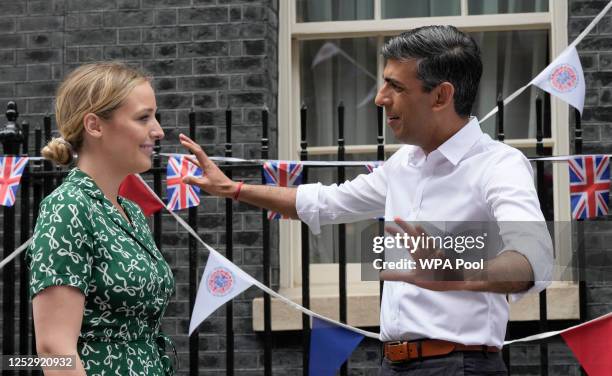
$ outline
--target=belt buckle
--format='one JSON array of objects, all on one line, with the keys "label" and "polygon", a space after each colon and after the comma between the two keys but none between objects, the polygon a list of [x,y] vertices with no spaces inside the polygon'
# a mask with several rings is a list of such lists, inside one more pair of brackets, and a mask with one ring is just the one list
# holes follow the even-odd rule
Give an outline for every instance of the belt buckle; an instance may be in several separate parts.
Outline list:
[{"label": "belt buckle", "polygon": [[404,362],[410,360],[408,347],[406,343],[406,349],[402,349],[401,347],[406,341],[391,341],[385,343],[385,357],[393,363],[399,363]]}]

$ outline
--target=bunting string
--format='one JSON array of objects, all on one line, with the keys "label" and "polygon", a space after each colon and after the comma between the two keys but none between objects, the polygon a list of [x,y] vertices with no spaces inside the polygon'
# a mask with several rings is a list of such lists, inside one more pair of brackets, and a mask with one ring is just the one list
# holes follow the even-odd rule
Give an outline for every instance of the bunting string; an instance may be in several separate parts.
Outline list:
[{"label": "bunting string", "polygon": [[[241,273],[241,275],[263,291],[276,298],[284,302],[293,308],[304,313],[311,317],[315,317],[328,322],[345,328],[370,338],[379,339],[379,334],[359,329],[324,316],[310,310],[276,292],[257,280],[241,269],[237,268]],[[193,228],[181,217],[172,211],[167,209],[168,211],[184,229],[209,251],[209,253],[215,253],[226,262],[231,263],[230,261],[202,240]],[[136,175],[147,188],[152,195],[154,195],[163,205],[163,201],[159,197],[139,175]]]},{"label": "bunting string", "polygon": [[[366,166],[378,163],[381,161],[313,161],[309,160],[305,161],[277,160],[255,159],[245,159],[233,157],[224,157],[208,156],[209,159],[216,162],[235,163],[264,164],[268,162],[281,162],[301,164],[302,166],[323,167],[347,167]],[[587,156],[585,154],[575,155],[551,156],[537,157],[532,157],[526,158],[530,161],[541,161],[564,162],[579,157]],[[163,153],[158,153],[162,156],[170,157],[175,156],[188,156],[192,157],[194,155]],[[594,154],[591,156],[607,156],[612,157],[612,154]]]},{"label": "bunting string", "polygon": [[9,255],[1,261],[0,262],[0,270],[7,264],[11,261],[30,245],[33,239],[31,236],[26,242],[21,245],[16,249]]},{"label": "bunting string", "polygon": [[585,322],[562,330],[556,331],[551,331],[537,334],[513,340],[505,341],[503,345],[509,345],[515,343],[530,342],[537,341],[545,339],[571,331],[591,324],[608,318],[612,317],[612,312],[611,312]]},{"label": "bunting string", "polygon": [[[353,167],[364,166],[364,167],[381,162],[382,161],[314,161],[310,160],[304,161],[280,160],[266,159],[246,159],[234,157],[228,157],[208,156],[209,159],[216,162],[233,163],[256,164],[262,165],[268,162],[284,162],[301,164],[302,166],[317,167]],[[575,155],[549,156],[537,157],[528,157],[528,161],[543,161],[562,162],[586,155],[588,154],[577,154]],[[154,153],[168,158],[178,156],[188,156],[192,157],[193,155],[189,154],[173,153]],[[46,160],[44,157],[28,157],[30,161],[37,161]],[[592,154],[592,156],[605,156],[612,157],[612,154]],[[10,156],[8,155],[0,155],[0,158],[6,156]]]}]

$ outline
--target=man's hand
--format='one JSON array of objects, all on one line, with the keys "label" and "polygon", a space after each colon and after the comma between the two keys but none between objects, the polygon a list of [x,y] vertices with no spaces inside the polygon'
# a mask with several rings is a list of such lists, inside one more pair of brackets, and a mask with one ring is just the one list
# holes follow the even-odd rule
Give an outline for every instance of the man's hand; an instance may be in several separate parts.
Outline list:
[{"label": "man's hand", "polygon": [[239,184],[228,178],[217,166],[214,162],[210,160],[200,146],[184,134],[179,134],[179,140],[183,146],[195,155],[196,159],[192,157],[188,156],[189,161],[203,169],[203,178],[189,177],[183,178],[183,182],[187,184],[196,185],[206,192],[214,196],[236,199],[258,207],[278,212],[291,219],[299,219],[296,208],[296,188],[270,186],[264,185],[259,185],[243,184],[237,197]]},{"label": "man's hand", "polygon": [[[429,269],[425,269],[421,268],[422,262],[429,259],[446,259],[443,251],[438,249],[423,247],[419,247],[412,252],[412,258],[415,263],[416,268],[410,271],[392,270],[385,270],[380,273],[380,279],[388,281],[400,281],[407,282],[426,289],[437,291],[464,290],[472,288],[474,283],[461,280],[461,274],[456,271],[437,270],[433,268]],[[395,222],[399,227],[399,229],[393,226],[386,226],[385,230],[392,235],[406,233],[413,239],[421,237],[426,238],[428,235],[422,227],[409,224],[399,218],[395,218]]]},{"label": "man's hand", "polygon": [[237,188],[237,183],[228,178],[217,166],[214,162],[211,161],[199,145],[184,134],[180,134],[179,139],[182,145],[187,149],[194,154],[197,160],[192,157],[187,157],[189,161],[202,169],[204,177],[200,178],[189,176],[182,179],[185,184],[196,185],[206,192],[214,196],[226,197],[233,197]]},{"label": "man's hand", "polygon": [[[526,291],[533,285],[534,277],[530,262],[525,256],[516,251],[509,250],[484,263],[484,270],[453,271],[448,274],[441,275],[434,270],[421,269],[420,260],[431,258],[444,258],[444,252],[435,249],[419,248],[413,254],[413,259],[416,263],[416,269],[409,271],[385,270],[380,273],[380,279],[388,281],[403,281],[427,289],[437,291],[471,291],[505,293],[514,293]],[[412,237],[427,236],[421,226],[413,226],[396,217],[395,223],[406,233]],[[401,231],[395,227],[386,227],[387,231],[394,234]]]}]

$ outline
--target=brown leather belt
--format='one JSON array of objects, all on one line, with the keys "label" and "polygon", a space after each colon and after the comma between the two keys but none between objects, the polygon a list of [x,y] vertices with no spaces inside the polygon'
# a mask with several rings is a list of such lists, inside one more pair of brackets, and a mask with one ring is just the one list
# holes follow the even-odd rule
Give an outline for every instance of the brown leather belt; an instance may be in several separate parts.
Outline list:
[{"label": "brown leather belt", "polygon": [[410,342],[402,341],[390,342],[384,343],[384,354],[387,359],[393,362],[401,362],[430,357],[446,355],[452,352],[471,351],[486,352],[500,352],[499,348],[493,346],[477,345],[465,345],[453,342],[441,340],[433,340],[429,339],[420,341]]}]

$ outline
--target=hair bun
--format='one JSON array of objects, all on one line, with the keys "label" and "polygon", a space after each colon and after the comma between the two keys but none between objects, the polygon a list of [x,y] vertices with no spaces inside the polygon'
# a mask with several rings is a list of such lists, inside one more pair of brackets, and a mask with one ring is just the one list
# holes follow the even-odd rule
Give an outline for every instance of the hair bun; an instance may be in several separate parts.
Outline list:
[{"label": "hair bun", "polygon": [[68,165],[74,160],[73,149],[72,145],[67,141],[62,138],[53,138],[42,150],[41,152],[44,157],[53,161],[61,165]]}]

